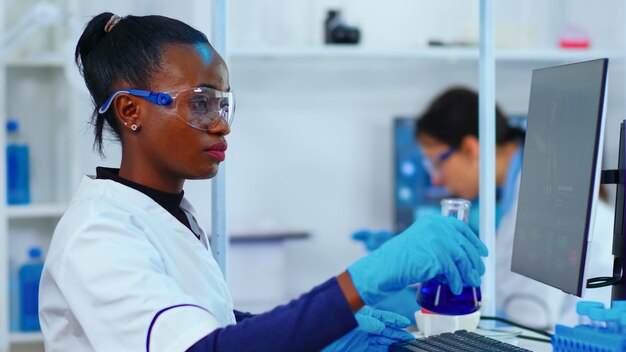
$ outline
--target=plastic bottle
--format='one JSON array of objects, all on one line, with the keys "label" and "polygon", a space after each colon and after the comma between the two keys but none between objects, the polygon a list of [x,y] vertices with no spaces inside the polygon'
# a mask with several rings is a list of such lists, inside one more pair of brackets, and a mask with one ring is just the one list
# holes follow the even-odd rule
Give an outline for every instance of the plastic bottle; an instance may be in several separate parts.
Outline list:
[{"label": "plastic bottle", "polygon": [[19,303],[19,281],[18,276],[17,269],[14,263],[14,260],[10,259],[9,262],[9,330],[14,332],[19,331],[19,310],[20,312]]},{"label": "plastic bottle", "polygon": [[[417,299],[422,308],[430,312],[448,315],[463,315],[473,313],[480,309],[481,303],[481,292],[479,287],[465,286],[459,295],[453,294],[444,277],[437,277],[419,285]],[[469,219],[470,202],[464,199],[448,198],[441,201],[443,215],[456,218],[467,223]]]},{"label": "plastic bottle", "polygon": [[38,302],[39,284],[43,266],[42,253],[40,247],[31,247],[28,253],[29,257],[29,261],[20,268],[19,276],[20,284],[20,330],[25,331],[40,331],[40,326],[38,316]]},{"label": "plastic bottle", "polygon": [[31,202],[30,194],[29,155],[29,150],[28,146],[20,137],[18,121],[10,119],[6,123],[7,137],[6,155],[7,163],[7,203],[11,205],[20,204],[27,204]]}]

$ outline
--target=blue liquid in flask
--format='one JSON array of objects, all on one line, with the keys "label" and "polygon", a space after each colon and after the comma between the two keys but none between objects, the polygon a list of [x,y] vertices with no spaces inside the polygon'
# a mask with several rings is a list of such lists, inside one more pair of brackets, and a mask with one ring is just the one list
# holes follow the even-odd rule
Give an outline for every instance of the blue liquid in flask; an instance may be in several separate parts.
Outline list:
[{"label": "blue liquid in flask", "polygon": [[465,286],[460,295],[454,295],[447,284],[443,280],[433,279],[420,285],[418,292],[418,301],[422,308],[430,312],[448,315],[463,315],[472,313],[480,309],[481,295],[480,287],[475,287]]}]

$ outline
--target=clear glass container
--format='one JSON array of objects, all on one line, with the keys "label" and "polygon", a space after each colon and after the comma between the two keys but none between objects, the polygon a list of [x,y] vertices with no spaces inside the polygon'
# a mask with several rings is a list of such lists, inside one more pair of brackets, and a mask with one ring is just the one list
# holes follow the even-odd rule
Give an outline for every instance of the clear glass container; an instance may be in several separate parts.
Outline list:
[{"label": "clear glass container", "polygon": [[[472,313],[480,309],[481,303],[481,292],[479,287],[465,286],[459,295],[453,294],[444,277],[437,277],[419,285],[417,293],[417,300],[421,307],[429,312],[448,315],[462,315]],[[469,212],[471,204],[468,200],[457,198],[446,198],[441,201],[442,215],[456,218],[466,223],[469,221]]]},{"label": "clear glass container", "polygon": [[466,223],[470,222],[469,221],[469,214],[471,206],[471,203],[467,200],[459,198],[446,198],[441,201],[442,216],[446,216],[456,218]]}]

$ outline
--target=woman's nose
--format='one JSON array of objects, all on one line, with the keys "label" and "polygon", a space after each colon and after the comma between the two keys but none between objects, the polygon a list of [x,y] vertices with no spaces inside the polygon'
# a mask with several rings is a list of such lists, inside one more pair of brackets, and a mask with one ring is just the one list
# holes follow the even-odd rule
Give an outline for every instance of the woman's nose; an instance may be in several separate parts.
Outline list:
[{"label": "woman's nose", "polygon": [[439,175],[434,175],[432,176],[431,177],[431,183],[436,186],[443,186],[443,178]]},{"label": "woman's nose", "polygon": [[221,118],[219,118],[217,122],[209,131],[209,133],[220,136],[224,136],[229,134],[230,132],[230,126],[227,121]]}]

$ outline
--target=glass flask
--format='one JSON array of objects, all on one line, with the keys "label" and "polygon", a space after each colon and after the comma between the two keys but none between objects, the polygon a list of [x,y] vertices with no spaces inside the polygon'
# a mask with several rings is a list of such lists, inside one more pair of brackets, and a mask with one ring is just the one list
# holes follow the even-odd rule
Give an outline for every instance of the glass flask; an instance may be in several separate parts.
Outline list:
[{"label": "glass flask", "polygon": [[[481,303],[481,292],[479,287],[465,286],[459,295],[453,294],[444,276],[439,276],[419,285],[417,292],[417,300],[423,309],[430,312],[447,315],[463,315],[472,313],[480,309]],[[468,224],[471,203],[465,199],[453,198],[446,198],[441,201],[442,215],[456,218]]]}]

